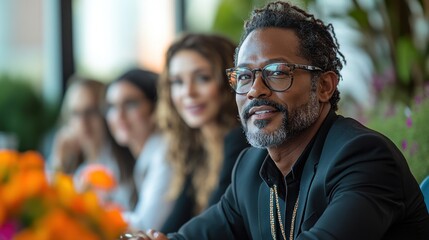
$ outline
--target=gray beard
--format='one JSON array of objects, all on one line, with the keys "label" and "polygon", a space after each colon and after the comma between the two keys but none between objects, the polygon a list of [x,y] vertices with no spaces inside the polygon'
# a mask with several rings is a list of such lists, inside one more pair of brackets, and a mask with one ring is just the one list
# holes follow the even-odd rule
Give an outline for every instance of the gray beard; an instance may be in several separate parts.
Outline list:
[{"label": "gray beard", "polygon": [[286,109],[280,111],[283,115],[282,123],[276,131],[270,132],[263,131],[264,129],[271,121],[266,119],[262,120],[255,120],[254,125],[260,130],[256,132],[248,132],[247,119],[242,120],[242,124],[245,131],[248,142],[254,147],[261,148],[273,147],[281,145],[281,144],[299,134],[311,126],[317,119],[320,113],[320,106],[315,92],[311,92],[309,101],[291,112]]}]

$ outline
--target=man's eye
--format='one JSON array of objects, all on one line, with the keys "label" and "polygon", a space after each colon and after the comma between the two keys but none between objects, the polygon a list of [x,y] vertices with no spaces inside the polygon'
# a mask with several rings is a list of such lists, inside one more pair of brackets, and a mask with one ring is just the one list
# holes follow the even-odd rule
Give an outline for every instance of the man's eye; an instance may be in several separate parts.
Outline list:
[{"label": "man's eye", "polygon": [[251,75],[249,74],[239,74],[237,78],[239,81],[248,80],[252,79],[251,78]]},{"label": "man's eye", "polygon": [[269,72],[268,75],[270,77],[282,78],[290,76],[289,75],[289,73],[284,71],[272,71],[274,72]]}]

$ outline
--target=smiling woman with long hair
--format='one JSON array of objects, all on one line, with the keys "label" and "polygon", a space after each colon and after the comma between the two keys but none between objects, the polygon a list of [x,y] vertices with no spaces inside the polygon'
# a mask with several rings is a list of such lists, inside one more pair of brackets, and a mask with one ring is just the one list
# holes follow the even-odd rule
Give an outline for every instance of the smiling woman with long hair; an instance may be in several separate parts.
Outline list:
[{"label": "smiling woman with long hair", "polygon": [[226,38],[216,35],[194,34],[186,34],[171,45],[167,52],[165,69],[160,78],[159,97],[157,112],[157,122],[162,130],[166,135],[168,142],[167,158],[170,162],[173,169],[173,174],[168,196],[177,200],[171,216],[161,230],[168,232],[176,230],[191,217],[218,201],[231,181],[231,172],[236,159],[241,150],[248,146],[244,135],[237,119],[238,114],[235,102],[235,96],[228,84],[225,74],[225,69],[233,66],[233,57],[236,46]]}]

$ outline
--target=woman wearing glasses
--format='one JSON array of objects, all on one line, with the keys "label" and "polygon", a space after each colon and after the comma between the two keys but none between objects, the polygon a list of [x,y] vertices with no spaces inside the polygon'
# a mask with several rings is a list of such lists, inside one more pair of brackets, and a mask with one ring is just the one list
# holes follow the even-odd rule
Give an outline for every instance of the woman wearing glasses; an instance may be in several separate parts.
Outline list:
[{"label": "woman wearing glasses", "polygon": [[192,217],[219,200],[230,183],[232,169],[236,159],[241,151],[248,146],[247,142],[237,119],[238,114],[235,102],[235,95],[228,84],[224,69],[233,66],[233,58],[235,45],[221,36],[197,34],[188,34],[179,39],[171,45],[167,52],[166,59],[166,68],[160,79],[159,98],[157,113],[158,123],[166,135],[168,143],[167,158],[170,162],[173,169],[172,179],[168,194],[171,199],[177,199],[171,216],[161,230],[165,232],[176,231],[184,223]]},{"label": "woman wearing glasses", "polygon": [[65,172],[74,176],[74,180],[78,187],[84,187],[86,178],[85,174],[96,166],[98,168],[103,167],[106,171],[111,173],[118,184],[116,188],[102,194],[102,200],[108,203],[112,202],[125,209],[132,208],[135,204],[135,189],[132,177],[128,173],[133,170],[135,161],[129,150],[118,145],[111,135],[102,114],[102,108],[104,104],[105,84],[95,80],[73,76],[70,80],[70,84],[67,89],[61,109],[61,125],[59,130],[56,134],[50,159],[49,170]]},{"label": "woman wearing glasses", "polygon": [[136,165],[133,172],[127,174],[134,175],[134,179],[138,194],[138,201],[134,210],[126,213],[124,215],[131,228],[139,229],[158,228],[162,226],[170,212],[172,207],[172,201],[168,201],[165,195],[166,190],[170,181],[170,168],[165,160],[165,142],[161,134],[157,131],[154,119],[157,96],[156,84],[158,75],[151,72],[139,69],[133,69],[125,73],[112,82],[108,87],[106,95],[107,108],[106,117],[108,124],[113,136],[120,145],[128,147],[133,154],[136,161]]}]

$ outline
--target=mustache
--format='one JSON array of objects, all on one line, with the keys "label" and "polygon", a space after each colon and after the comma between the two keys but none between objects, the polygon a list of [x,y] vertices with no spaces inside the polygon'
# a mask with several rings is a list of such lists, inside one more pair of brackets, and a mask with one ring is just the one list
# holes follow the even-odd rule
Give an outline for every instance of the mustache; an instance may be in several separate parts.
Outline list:
[{"label": "mustache", "polygon": [[246,119],[250,118],[250,113],[249,113],[251,108],[259,106],[270,106],[276,109],[277,111],[282,112],[287,112],[287,110],[284,106],[273,101],[272,101],[265,99],[254,99],[256,100],[252,100],[246,107],[244,107],[240,115],[242,116],[243,120],[248,120]]}]

